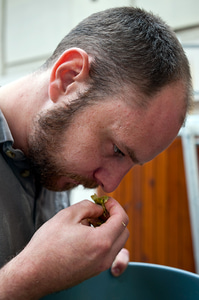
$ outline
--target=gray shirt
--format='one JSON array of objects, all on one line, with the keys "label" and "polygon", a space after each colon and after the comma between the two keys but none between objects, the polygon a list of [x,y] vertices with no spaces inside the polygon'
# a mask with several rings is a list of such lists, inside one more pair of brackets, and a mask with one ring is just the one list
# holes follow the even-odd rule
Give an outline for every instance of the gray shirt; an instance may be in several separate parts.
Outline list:
[{"label": "gray shirt", "polygon": [[0,267],[24,248],[36,230],[46,221],[59,211],[69,205],[68,195],[67,192],[52,192],[42,187],[31,172],[28,161],[21,150],[13,149],[13,139],[7,123],[1,111],[0,112]]}]

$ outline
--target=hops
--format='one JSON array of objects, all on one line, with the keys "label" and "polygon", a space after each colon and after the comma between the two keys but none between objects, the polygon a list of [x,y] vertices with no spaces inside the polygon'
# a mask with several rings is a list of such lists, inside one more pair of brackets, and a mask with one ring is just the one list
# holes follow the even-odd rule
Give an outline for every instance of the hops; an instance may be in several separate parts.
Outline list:
[{"label": "hops", "polygon": [[89,219],[89,224],[95,227],[99,226],[105,222],[108,218],[109,217],[109,213],[106,208],[105,205],[105,204],[107,201],[109,197],[105,195],[101,197],[99,197],[95,194],[91,196],[92,200],[94,200],[95,203],[101,205],[103,208],[103,215],[97,219],[93,220]]}]

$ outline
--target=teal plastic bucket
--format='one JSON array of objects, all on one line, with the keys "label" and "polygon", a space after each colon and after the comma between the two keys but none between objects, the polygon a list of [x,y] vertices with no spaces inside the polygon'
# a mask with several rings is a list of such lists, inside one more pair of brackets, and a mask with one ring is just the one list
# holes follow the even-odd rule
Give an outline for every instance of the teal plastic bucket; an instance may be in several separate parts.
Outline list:
[{"label": "teal plastic bucket", "polygon": [[142,263],[129,263],[127,270],[119,277],[116,278],[112,276],[109,270],[104,272],[97,276],[85,281],[78,285],[67,290],[47,296],[41,299],[50,300],[160,300],[170,300],[174,299],[185,300],[192,300],[196,299],[199,300],[199,276],[193,273],[174,268],[159,265]]}]

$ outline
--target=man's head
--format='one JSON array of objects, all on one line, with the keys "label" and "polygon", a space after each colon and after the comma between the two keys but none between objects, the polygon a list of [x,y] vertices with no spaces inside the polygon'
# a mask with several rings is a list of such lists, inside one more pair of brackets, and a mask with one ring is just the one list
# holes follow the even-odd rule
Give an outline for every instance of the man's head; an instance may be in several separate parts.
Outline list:
[{"label": "man's head", "polygon": [[128,86],[133,87],[137,92],[147,96],[137,100],[138,106],[144,106],[150,101],[150,97],[163,87],[175,81],[184,80],[186,85],[187,99],[186,99],[188,107],[191,95],[191,80],[188,62],[181,45],[172,30],[161,19],[156,16],[138,8],[128,7],[120,7],[106,10],[92,15],[81,22],[60,42],[53,54],[46,62],[45,67],[52,67],[59,57],[69,48],[76,47],[83,49],[88,54],[91,59],[89,74],[89,82],[90,93],[87,92],[87,99],[111,95],[119,93]]},{"label": "man's head", "polygon": [[55,190],[67,189],[80,184],[90,188],[100,184],[106,192],[110,192],[117,187],[122,178],[134,164],[138,163],[142,164],[151,159],[168,146],[177,134],[184,120],[188,108],[191,102],[191,78],[187,59],[180,44],[171,30],[158,18],[139,9],[131,8],[116,8],[95,14],[86,19],[68,34],[58,46],[54,53],[41,68],[51,72],[49,88],[49,96],[54,104],[40,112],[36,117],[32,132],[29,137],[29,155],[39,173],[42,182],[47,188]]}]

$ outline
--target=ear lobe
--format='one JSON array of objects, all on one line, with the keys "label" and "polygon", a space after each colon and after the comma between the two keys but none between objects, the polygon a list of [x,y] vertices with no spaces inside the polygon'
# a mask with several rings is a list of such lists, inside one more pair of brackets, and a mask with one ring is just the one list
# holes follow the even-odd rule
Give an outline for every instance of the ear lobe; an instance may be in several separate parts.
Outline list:
[{"label": "ear lobe", "polygon": [[51,72],[49,88],[49,94],[50,98],[53,102],[57,102],[60,95],[65,95],[71,93],[69,92],[74,92],[80,82],[84,82],[89,75],[89,61],[88,54],[84,50],[77,48],[71,48],[64,52],[57,61],[53,67]]}]

